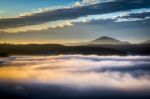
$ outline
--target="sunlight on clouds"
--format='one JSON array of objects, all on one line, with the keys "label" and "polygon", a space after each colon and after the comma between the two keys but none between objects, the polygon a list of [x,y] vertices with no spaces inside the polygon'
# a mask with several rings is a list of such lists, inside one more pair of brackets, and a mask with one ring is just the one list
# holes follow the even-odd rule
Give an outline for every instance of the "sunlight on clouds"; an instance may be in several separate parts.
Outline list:
[{"label": "sunlight on clouds", "polygon": [[45,13],[51,11],[61,9],[67,9],[72,7],[70,6],[57,6],[53,7],[41,8],[35,9],[30,12],[25,12],[20,14],[18,17],[31,16],[35,14],[41,13]]},{"label": "sunlight on clouds", "polygon": [[112,2],[116,0],[83,0],[81,1],[82,2],[78,1],[73,4],[73,6],[81,6],[90,5],[94,4],[108,2]]},{"label": "sunlight on clouds", "polygon": [[[149,17],[141,18],[123,18],[121,17],[128,16],[130,14],[135,14],[135,13],[139,14],[141,13],[150,12],[150,9],[142,8],[144,9],[139,9],[128,11],[124,11],[112,13],[107,14],[95,15],[89,15],[85,17],[80,17],[76,19],[70,20],[66,20],[56,21],[45,23],[46,24],[34,25],[26,26],[14,28],[4,29],[0,29],[1,32],[16,33],[30,31],[35,31],[46,30],[50,28],[63,28],[67,26],[72,26],[76,23],[88,23],[93,20],[100,20],[113,19],[117,20],[115,22],[133,21],[139,21],[149,19]],[[21,16],[27,15],[28,14],[25,14]]]},{"label": "sunlight on clouds", "polygon": [[14,28],[4,29],[0,29],[0,31],[11,33],[28,32],[26,31],[35,31],[46,30],[50,28],[62,28],[66,26],[73,26],[73,23],[69,20],[65,20],[67,21],[56,21],[43,24],[37,25],[26,26]]},{"label": "sunlight on clouds", "polygon": [[[93,87],[108,88],[116,88],[124,90],[133,90],[150,89],[150,75],[147,71],[142,69],[143,66],[150,66],[150,61],[149,63],[150,57],[148,56],[125,56],[127,57],[121,56],[103,56],[91,55],[87,56],[81,55],[59,55],[57,56],[12,56],[9,58],[5,58],[0,60],[0,61],[4,62],[3,63],[0,69],[0,79],[16,80],[21,81],[28,81],[44,83],[51,84],[64,84],[70,86],[75,86],[79,88]],[[127,68],[135,68],[135,70],[123,72],[122,69],[124,70]],[[121,68],[120,70],[116,71],[111,70],[111,68]],[[105,68],[109,69],[105,71],[101,71]],[[137,75],[138,73],[138,76],[134,76],[134,74]]]},{"label": "sunlight on clouds", "polygon": [[147,18],[119,18],[114,22],[128,22],[126,21],[130,22],[135,21],[140,21],[150,19],[150,17],[145,17]]},{"label": "sunlight on clouds", "polygon": [[[131,14],[138,14],[148,12],[150,12],[150,9],[144,8],[140,9],[136,9],[128,11],[124,11],[112,13],[107,14],[93,15],[89,15],[85,17],[81,17],[79,18],[74,20],[74,22],[84,22],[82,23],[90,22],[92,20],[99,20],[114,19],[121,19],[121,17],[128,16]],[[142,20],[147,19],[149,18],[140,18],[135,20],[134,18],[130,18],[132,20],[133,19],[134,21],[138,20]],[[129,19],[125,18],[123,18],[127,20]]]}]

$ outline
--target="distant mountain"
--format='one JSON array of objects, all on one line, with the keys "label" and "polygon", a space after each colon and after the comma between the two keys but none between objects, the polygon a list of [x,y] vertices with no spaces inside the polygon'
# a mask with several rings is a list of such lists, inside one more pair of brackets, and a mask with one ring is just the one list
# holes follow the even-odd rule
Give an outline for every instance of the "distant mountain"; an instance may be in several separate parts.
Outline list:
[{"label": "distant mountain", "polygon": [[106,44],[117,45],[126,44],[130,44],[131,43],[122,41],[109,37],[105,36],[103,36],[101,37],[96,39],[88,42],[72,43],[65,44],[65,45],[74,46],[87,45],[95,44],[98,45],[96,44],[100,45],[102,44],[102,45]]},{"label": "distant mountain", "polygon": [[150,44],[150,40],[145,40],[147,41],[142,42],[142,44]]},{"label": "distant mountain", "polygon": [[105,36],[103,36],[99,38],[89,42],[89,44],[116,44],[114,45],[119,44],[130,44],[128,42],[124,42],[116,39]]}]

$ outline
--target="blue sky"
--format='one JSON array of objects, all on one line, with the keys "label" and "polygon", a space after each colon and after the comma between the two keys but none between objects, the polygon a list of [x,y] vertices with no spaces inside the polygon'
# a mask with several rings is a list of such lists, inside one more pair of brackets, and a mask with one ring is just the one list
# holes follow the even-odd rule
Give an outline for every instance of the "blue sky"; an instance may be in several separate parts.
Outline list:
[{"label": "blue sky", "polygon": [[148,0],[90,0],[10,0],[0,0],[0,43],[31,43],[61,43],[80,42],[85,41],[92,40],[101,36],[108,36],[116,38],[125,41],[129,41],[133,43],[138,43],[150,39],[150,28],[149,30],[150,22],[150,1]]},{"label": "blue sky", "polygon": [[0,11],[3,12],[1,11],[5,12],[0,14],[2,15],[0,16],[5,16],[7,17],[12,16],[16,16],[20,14],[20,13],[27,12],[38,9],[39,8],[55,7],[58,6],[66,6],[72,4],[72,3],[78,1],[76,0],[11,0],[13,1],[9,0],[0,0]]}]

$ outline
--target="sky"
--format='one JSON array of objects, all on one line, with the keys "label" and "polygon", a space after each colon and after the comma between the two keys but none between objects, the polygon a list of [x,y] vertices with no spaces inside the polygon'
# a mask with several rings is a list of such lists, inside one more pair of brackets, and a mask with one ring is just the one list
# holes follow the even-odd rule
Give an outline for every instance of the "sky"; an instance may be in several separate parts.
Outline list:
[{"label": "sky", "polygon": [[62,44],[67,43],[71,43],[89,41],[98,38],[102,36],[107,36],[118,39],[124,41],[128,41],[132,43],[139,43],[146,40],[150,39],[150,28],[149,30],[150,22],[150,0],[0,0],[0,43],[60,43]]}]

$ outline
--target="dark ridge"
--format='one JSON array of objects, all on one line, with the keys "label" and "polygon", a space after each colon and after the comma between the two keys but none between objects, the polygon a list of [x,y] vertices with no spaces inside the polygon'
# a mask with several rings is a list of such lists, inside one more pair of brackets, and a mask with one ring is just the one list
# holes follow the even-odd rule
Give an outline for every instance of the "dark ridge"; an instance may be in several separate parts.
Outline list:
[{"label": "dark ridge", "polygon": [[6,44],[0,44],[0,56],[7,57],[5,56],[12,55],[51,55],[68,54],[79,54],[88,55],[92,54],[101,55],[150,55],[150,44],[120,44],[116,45],[110,44],[91,44],[76,46],[66,46],[59,44],[30,44],[26,45],[18,44],[20,45]]},{"label": "dark ridge", "polygon": [[21,45],[5,44],[0,44],[0,50],[4,51],[4,52],[9,54],[10,55],[50,55],[67,54],[82,54],[87,55],[91,54],[104,55],[125,55],[127,54],[123,51],[117,50],[117,49],[101,47],[97,46],[66,46],[58,44],[35,44],[23,45],[19,44]]},{"label": "dark ridge", "polygon": [[118,45],[106,44],[101,45],[103,44],[89,44],[85,46],[98,46],[96,47],[100,46],[98,47],[110,48],[119,50],[125,52],[129,55],[150,55],[150,44],[122,44]]}]

